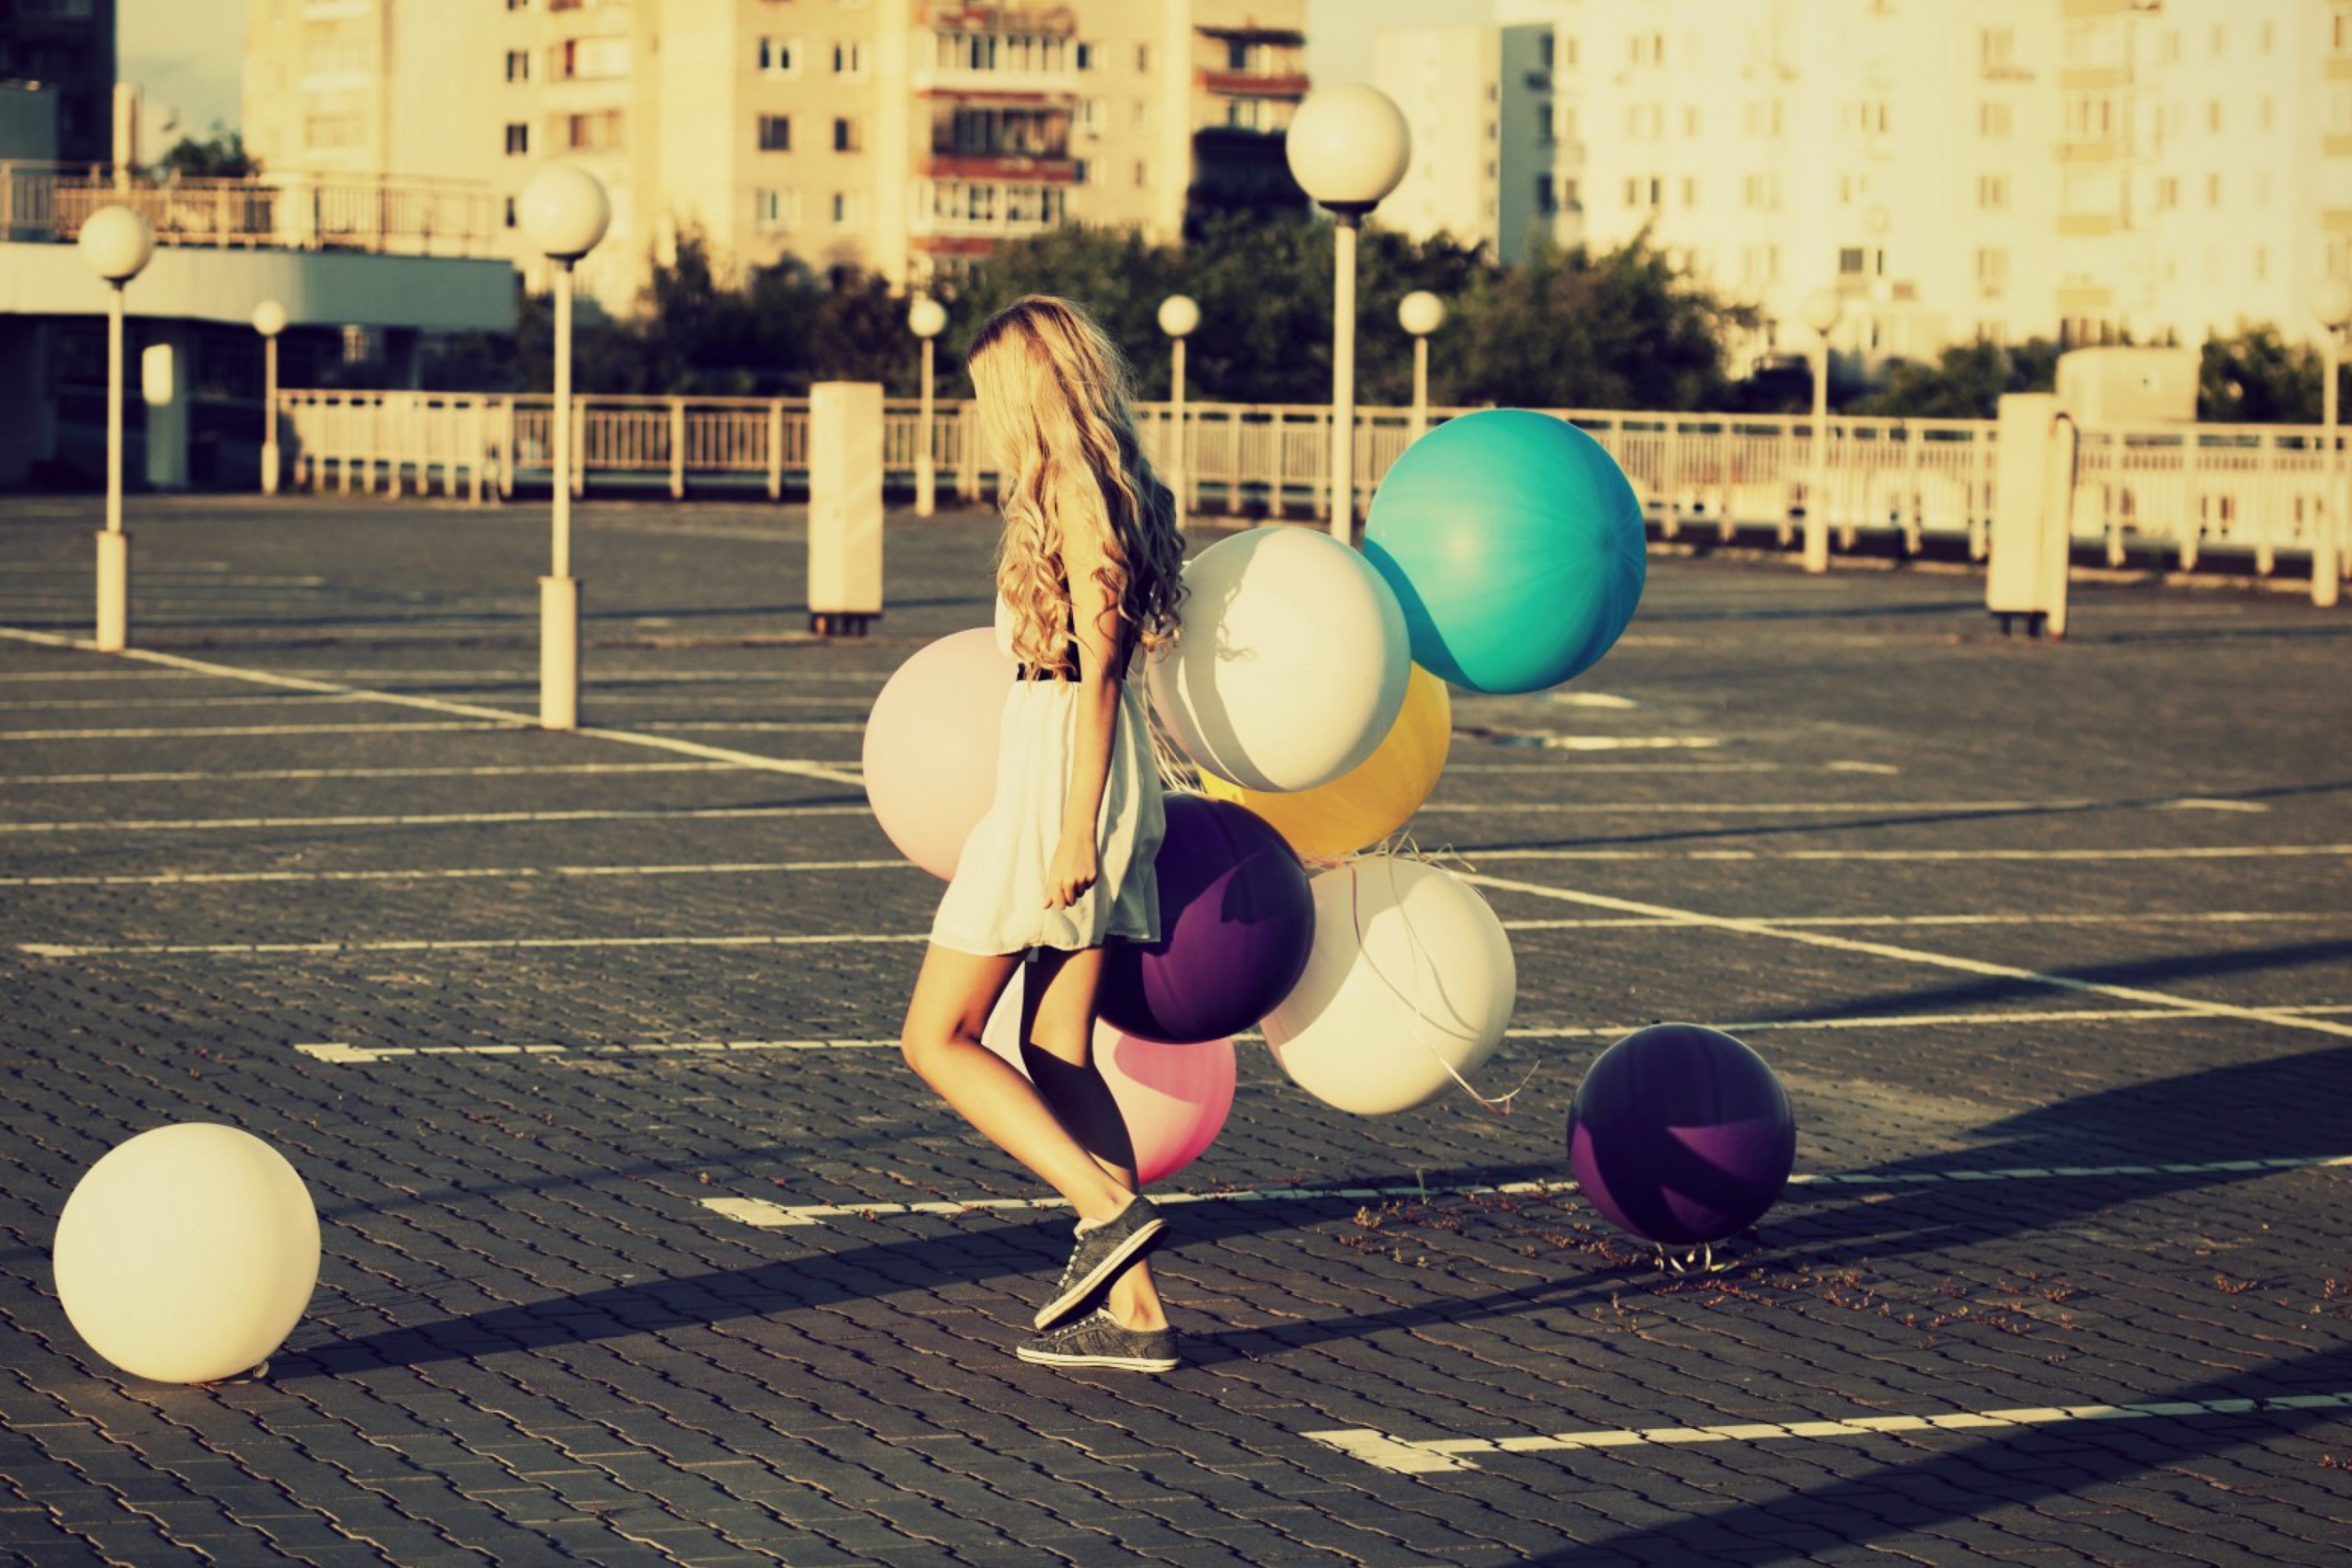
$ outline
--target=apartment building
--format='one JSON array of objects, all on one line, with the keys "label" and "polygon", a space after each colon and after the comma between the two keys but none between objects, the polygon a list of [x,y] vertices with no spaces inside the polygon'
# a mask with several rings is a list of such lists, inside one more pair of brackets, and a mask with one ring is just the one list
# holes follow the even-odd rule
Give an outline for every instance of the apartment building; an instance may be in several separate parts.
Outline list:
[{"label": "apartment building", "polygon": [[[611,235],[582,268],[583,284],[613,309],[624,308],[683,227],[698,228],[729,264],[761,268],[790,255],[821,269],[868,269],[902,282],[963,267],[1004,239],[1071,222],[1136,226],[1153,237],[1176,237],[1192,210],[1301,203],[1283,167],[1280,134],[1305,91],[1303,0],[1075,0],[1056,5],[957,4],[948,0],[253,0],[244,79],[247,143],[274,167],[487,179],[509,201],[546,161],[574,161],[604,180],[615,204]],[[543,266],[517,231],[509,252],[535,279]]]},{"label": "apartment building", "polygon": [[2319,278],[2352,271],[2352,0],[1497,0],[1498,26],[1420,29],[1381,39],[1376,80],[1404,107],[1422,152],[1382,217],[1419,234],[1445,229],[1516,257],[1535,237],[1613,247],[1643,231],[1718,288],[1760,305],[1768,323],[1748,350],[1758,355],[1805,347],[1798,307],[1814,289],[1834,287],[1848,303],[1834,341],[1861,362],[1930,355],[1948,342],[2063,335],[2069,342],[2200,338],[2246,321],[2276,321],[2292,336],[2315,336],[2305,302]]},{"label": "apartment building", "polygon": [[117,53],[115,0],[16,0],[0,7],[0,79],[27,90],[19,93],[8,123],[18,155],[78,163],[101,163],[112,157],[112,100]]}]

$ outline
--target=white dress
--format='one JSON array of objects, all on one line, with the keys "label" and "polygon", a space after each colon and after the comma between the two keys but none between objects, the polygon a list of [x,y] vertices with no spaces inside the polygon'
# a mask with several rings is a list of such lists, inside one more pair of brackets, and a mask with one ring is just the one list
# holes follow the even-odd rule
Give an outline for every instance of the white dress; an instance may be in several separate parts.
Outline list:
[{"label": "white dress", "polygon": [[[1143,703],[1141,670],[1132,662],[1122,688],[1097,831],[1100,870],[1096,883],[1071,907],[1045,909],[1045,880],[1061,835],[1078,712],[1079,685],[1066,679],[1011,680],[1000,728],[999,755],[992,805],[964,844],[954,877],[940,902],[929,939],[936,944],[972,954],[1007,954],[1041,947],[1076,951],[1100,945],[1108,937],[1156,942],[1160,932],[1154,860],[1165,829],[1162,798]],[[997,644],[1009,657],[1013,649],[1013,613],[1001,598],[994,616]]]}]

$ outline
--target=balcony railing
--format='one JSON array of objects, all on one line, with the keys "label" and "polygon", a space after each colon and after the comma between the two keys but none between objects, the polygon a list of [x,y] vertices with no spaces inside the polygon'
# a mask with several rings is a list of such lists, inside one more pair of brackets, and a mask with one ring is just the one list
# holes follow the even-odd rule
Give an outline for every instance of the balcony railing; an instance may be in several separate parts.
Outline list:
[{"label": "balcony railing", "polygon": [[118,184],[107,170],[82,165],[0,162],[0,241],[70,242],[91,213],[110,204],[130,205],[148,221],[159,245],[220,247],[254,247],[467,257],[488,255],[499,227],[496,199],[488,186],[472,183],[383,176],[267,174],[247,179],[133,179]]},{"label": "balcony railing", "polygon": [[[1825,422],[1827,464],[1819,493],[1811,492],[1812,421],[1801,416],[1554,410],[1593,436],[1626,470],[1652,528],[1663,538],[1759,536],[1791,544],[1810,507],[1827,516],[1839,549],[1892,538],[1916,552],[1931,539],[1957,543],[1982,559],[1996,503],[1995,426],[1992,421],[1834,417]],[[2078,546],[2105,550],[2110,562],[2157,552],[2191,569],[2203,554],[2234,555],[2267,574],[2280,557],[2306,557],[2324,529],[2352,545],[2351,520],[2329,515],[2323,433],[2312,426],[2175,425],[2084,429],[2070,525]],[[290,390],[278,395],[279,432],[295,483],[314,489],[511,496],[519,479],[550,484],[552,407],[549,396]],[[804,490],[808,467],[806,400],[596,396],[575,399],[574,488],[650,482],[681,497],[690,484],[757,484],[772,499]],[[1327,406],[1198,404],[1187,405],[1181,453],[1168,405],[1139,405],[1139,430],[1156,466],[1184,482],[1188,512],[1328,518],[1331,412]],[[940,402],[932,443],[940,486],[977,501],[992,483],[971,402]],[[1412,439],[1407,409],[1359,408],[1355,448],[1359,495],[1366,499]],[[892,484],[912,485],[922,446],[919,403],[887,402],[882,459]],[[1433,423],[1469,410],[1432,409]]]}]

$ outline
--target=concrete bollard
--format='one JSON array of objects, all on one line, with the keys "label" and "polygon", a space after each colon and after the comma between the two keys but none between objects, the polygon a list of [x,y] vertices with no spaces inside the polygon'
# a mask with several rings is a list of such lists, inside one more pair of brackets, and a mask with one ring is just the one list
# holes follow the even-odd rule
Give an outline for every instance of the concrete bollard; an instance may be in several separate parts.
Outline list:
[{"label": "concrete bollard", "polygon": [[883,389],[877,383],[821,383],[811,386],[809,443],[808,597],[811,632],[825,636],[862,636],[883,610]]}]

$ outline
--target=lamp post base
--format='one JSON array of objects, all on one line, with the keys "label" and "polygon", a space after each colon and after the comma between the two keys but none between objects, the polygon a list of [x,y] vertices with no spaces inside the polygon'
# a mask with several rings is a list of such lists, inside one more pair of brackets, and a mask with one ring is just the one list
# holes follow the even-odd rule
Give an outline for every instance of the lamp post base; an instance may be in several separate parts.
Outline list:
[{"label": "lamp post base", "polygon": [[547,576],[540,579],[541,620],[541,722],[543,730],[573,731],[579,726],[580,658],[579,611],[582,583],[572,576]]},{"label": "lamp post base", "polygon": [[119,652],[128,647],[130,585],[130,536],[121,531],[101,530],[97,531],[95,643],[98,651]]}]

